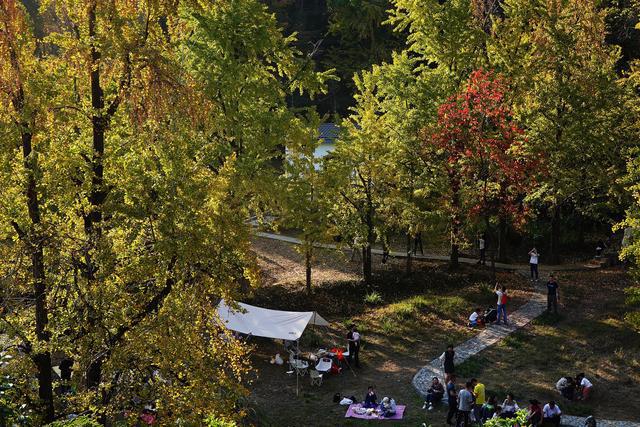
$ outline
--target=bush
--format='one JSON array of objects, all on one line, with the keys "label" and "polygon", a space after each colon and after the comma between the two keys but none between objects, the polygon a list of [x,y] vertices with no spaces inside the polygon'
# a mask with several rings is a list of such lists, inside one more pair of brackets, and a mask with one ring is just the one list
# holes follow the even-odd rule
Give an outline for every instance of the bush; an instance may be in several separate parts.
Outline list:
[{"label": "bush", "polygon": [[366,294],[364,298],[365,305],[366,304],[373,305],[377,305],[382,304],[383,300],[380,294],[375,291]]},{"label": "bush", "polygon": [[50,427],[101,427],[101,425],[95,420],[87,416],[81,416],[71,420],[66,420],[56,421],[48,425]]},{"label": "bush", "polygon": [[206,419],[206,426],[209,427],[237,427],[236,423],[232,421],[225,421],[213,416],[210,416],[210,417]]},{"label": "bush", "polygon": [[521,426],[526,424],[527,410],[521,410],[516,412],[516,416],[510,419],[494,418],[487,420],[483,425],[486,427],[508,427]]}]

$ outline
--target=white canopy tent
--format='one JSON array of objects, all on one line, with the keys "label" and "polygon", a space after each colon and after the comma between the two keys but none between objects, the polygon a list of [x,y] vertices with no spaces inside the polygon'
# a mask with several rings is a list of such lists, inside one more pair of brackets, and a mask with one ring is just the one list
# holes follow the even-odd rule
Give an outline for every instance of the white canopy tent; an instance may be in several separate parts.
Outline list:
[{"label": "white canopy tent", "polygon": [[308,325],[329,326],[328,322],[315,312],[300,312],[273,310],[249,305],[242,303],[236,303],[240,307],[240,311],[232,309],[225,301],[221,300],[217,308],[218,316],[228,329],[249,335],[294,341],[299,340]]}]

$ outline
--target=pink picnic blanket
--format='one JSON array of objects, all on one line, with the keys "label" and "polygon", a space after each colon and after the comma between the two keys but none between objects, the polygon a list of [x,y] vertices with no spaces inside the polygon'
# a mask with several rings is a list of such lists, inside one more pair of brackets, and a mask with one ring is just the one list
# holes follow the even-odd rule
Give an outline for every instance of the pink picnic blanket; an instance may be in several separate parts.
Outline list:
[{"label": "pink picnic blanket", "polygon": [[374,416],[366,415],[361,415],[355,412],[356,409],[361,407],[361,404],[351,404],[348,409],[345,415],[346,418],[352,417],[354,418],[370,420],[402,420],[406,405],[396,405],[396,412],[394,416],[388,417],[381,417],[374,413]]}]

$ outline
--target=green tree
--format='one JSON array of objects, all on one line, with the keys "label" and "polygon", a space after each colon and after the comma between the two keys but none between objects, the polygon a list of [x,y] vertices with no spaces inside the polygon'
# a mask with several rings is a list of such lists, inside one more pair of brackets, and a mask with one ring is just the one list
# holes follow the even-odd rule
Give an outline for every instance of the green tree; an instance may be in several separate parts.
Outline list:
[{"label": "green tree", "polygon": [[621,192],[616,180],[623,172],[624,167],[621,152],[625,144],[624,109],[624,92],[618,84],[615,69],[620,50],[605,44],[605,13],[597,9],[594,3],[572,0],[509,0],[504,3],[504,18],[496,22],[494,32],[498,35],[490,40],[488,51],[491,61],[511,82],[512,102],[515,116],[525,127],[529,150],[543,159],[544,171],[538,179],[538,184],[528,197],[530,204],[546,212],[551,219],[550,261],[557,261],[561,235],[561,221],[563,212],[575,212],[582,217],[605,218],[620,208],[618,203]]},{"label": "green tree", "polygon": [[[196,424],[211,415],[224,419],[240,418],[243,413],[237,402],[247,391],[242,385],[249,367],[246,347],[210,318],[220,298],[235,299],[245,287],[256,282],[255,261],[249,246],[249,228],[245,222],[250,210],[266,206],[277,173],[272,161],[282,154],[277,146],[298,140],[301,124],[286,106],[285,97],[294,91],[321,91],[327,74],[314,73],[312,65],[291,46],[295,39],[283,36],[271,14],[256,0],[228,0],[205,5],[197,2],[83,2],[71,0],[42,3],[40,12],[52,19],[45,39],[35,41],[20,6],[3,2],[0,39],[0,104],[0,176],[3,189],[0,211],[4,320],[10,339],[27,352],[15,352],[11,367],[20,378],[26,402],[36,402],[43,424],[53,416],[51,403],[44,398],[44,408],[32,397],[28,379],[34,367],[39,371],[40,390],[50,391],[51,383],[41,376],[52,371],[32,357],[59,351],[75,360],[73,385],[79,392],[58,409],[66,411],[92,411],[103,424],[122,408],[132,409],[132,395],[157,403],[160,417],[168,423],[178,419]],[[41,210],[39,222],[32,213],[32,190]],[[32,264],[42,262],[45,276],[36,274]],[[25,135],[31,135],[31,151],[25,149]],[[14,101],[23,93],[24,105]]]},{"label": "green tree", "polygon": [[315,247],[321,242],[327,238],[327,225],[326,216],[328,211],[325,178],[320,169],[322,160],[313,156],[321,141],[318,137],[319,118],[311,114],[306,122],[307,126],[300,125],[298,129],[302,130],[298,144],[291,144],[287,146],[287,153],[280,185],[284,196],[279,214],[278,223],[285,227],[299,230],[302,244],[295,248],[304,256],[305,264],[305,281],[308,294],[312,292],[312,270]]}]

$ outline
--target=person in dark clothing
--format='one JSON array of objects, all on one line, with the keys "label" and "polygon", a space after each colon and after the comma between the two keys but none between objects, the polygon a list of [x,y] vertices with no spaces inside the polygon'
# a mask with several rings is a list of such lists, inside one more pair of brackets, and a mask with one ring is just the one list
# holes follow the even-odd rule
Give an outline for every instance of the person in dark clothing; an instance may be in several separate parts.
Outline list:
[{"label": "person in dark clothing", "polygon": [[443,366],[445,374],[445,383],[447,383],[451,375],[455,373],[455,368],[454,364],[455,352],[452,345],[450,344],[445,352],[440,356],[440,360],[443,362]]},{"label": "person in dark clothing", "polygon": [[378,406],[377,401],[377,395],[376,395],[374,386],[369,386],[368,389],[367,393],[365,397],[363,407],[366,408],[375,408]]},{"label": "person in dark clothing", "polygon": [[453,424],[453,417],[457,414],[457,410],[458,406],[456,388],[455,389],[456,376],[455,374],[451,374],[447,383],[446,391],[447,393],[449,410],[448,410],[446,422],[450,425]]},{"label": "person in dark clothing", "polygon": [[72,371],[72,367],[74,363],[72,359],[67,358],[63,360],[62,360],[59,366],[59,368],[61,372],[61,379],[64,381],[70,381],[71,379]]},{"label": "person in dark clothing", "polygon": [[551,311],[552,306],[555,314],[557,314],[557,310],[559,294],[559,288],[557,283],[553,274],[551,274],[548,282],[547,283],[547,311]]},{"label": "person in dark clothing", "polygon": [[424,254],[423,250],[422,237],[421,233],[419,233],[414,237],[413,248],[413,255],[416,255],[419,247],[419,250],[422,255]]},{"label": "person in dark clothing", "polygon": [[355,325],[352,325],[347,335],[348,343],[348,351],[349,349],[348,361],[350,364],[354,362],[356,367],[359,367],[359,357],[360,339],[360,335]]},{"label": "person in dark clothing", "polygon": [[422,409],[427,409],[430,411],[434,410],[434,405],[440,402],[444,395],[444,388],[442,384],[437,377],[433,377],[431,386],[427,391],[426,399]]}]

